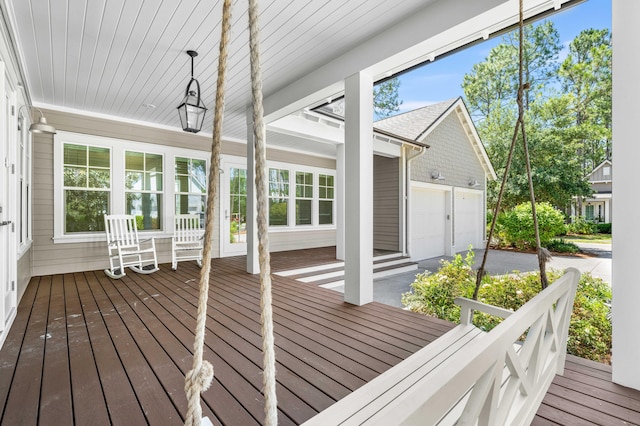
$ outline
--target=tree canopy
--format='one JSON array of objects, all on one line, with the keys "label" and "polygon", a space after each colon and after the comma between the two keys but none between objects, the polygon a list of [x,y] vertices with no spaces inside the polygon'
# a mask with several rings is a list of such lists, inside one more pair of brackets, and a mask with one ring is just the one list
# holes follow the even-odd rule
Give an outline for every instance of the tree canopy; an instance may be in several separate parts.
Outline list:
[{"label": "tree canopy", "polygon": [[400,80],[396,77],[378,84],[374,86],[373,92],[374,102],[374,113],[375,119],[382,119],[390,116],[399,111],[399,106],[403,103],[399,98],[398,89],[400,85]]},{"label": "tree canopy", "polygon": [[[524,98],[525,120],[536,200],[550,203],[567,211],[573,196],[585,197],[592,194],[585,175],[611,154],[611,38],[608,30],[585,29],[564,50],[557,30],[551,21],[545,21],[537,25],[526,25],[524,35],[524,77],[529,86]],[[472,70],[464,76],[462,86],[467,104],[499,178],[503,176],[517,115],[518,37],[515,31],[503,37],[502,42],[491,50],[485,60],[473,66]],[[516,147],[502,207],[507,209],[530,199],[521,142]],[[488,206],[495,205],[499,181],[488,189]],[[559,60],[560,54],[566,51],[566,58]]]}]

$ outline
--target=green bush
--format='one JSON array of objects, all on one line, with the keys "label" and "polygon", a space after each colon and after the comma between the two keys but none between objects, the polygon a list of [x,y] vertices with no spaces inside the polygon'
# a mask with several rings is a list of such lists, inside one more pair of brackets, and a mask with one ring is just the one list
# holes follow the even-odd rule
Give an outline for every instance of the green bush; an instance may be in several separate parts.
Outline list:
[{"label": "green bush", "polygon": [[581,217],[572,216],[571,223],[565,225],[566,229],[566,233],[573,234],[587,235],[595,233],[598,227],[592,222],[588,221]]},{"label": "green bush", "polygon": [[[532,211],[530,203],[522,203],[510,210],[499,214],[496,227],[497,236],[501,245],[513,246],[521,249],[532,248],[536,248],[534,225]],[[565,232],[564,217],[563,213],[552,206],[548,203],[536,203],[539,233],[542,246],[546,246],[553,238]]]},{"label": "green bush", "polygon": [[[570,324],[567,352],[575,355],[602,362],[609,362],[611,346],[611,324],[608,317],[611,292],[609,285],[599,278],[595,278],[588,273],[583,273],[579,283]],[[464,259],[457,254],[451,262],[442,261],[440,269],[435,273],[418,274],[411,286],[411,291],[402,295],[402,302],[409,310],[433,316],[459,324],[460,308],[452,302],[457,297],[471,297],[475,284],[475,273],[472,269],[473,261],[473,253],[469,252]],[[523,274],[516,273],[498,277],[484,276],[477,300],[515,311],[540,291],[539,273]],[[480,312],[476,312],[473,323],[479,328],[489,331],[502,320]],[[551,283],[561,275],[558,271],[551,270],[547,275]]]},{"label": "green bush", "polygon": [[580,249],[575,243],[567,242],[563,239],[552,239],[545,247],[554,252],[563,253],[579,253]]},{"label": "green bush", "polygon": [[472,269],[474,262],[474,251],[469,251],[464,260],[460,254],[455,255],[452,261],[441,260],[441,268],[433,274],[428,271],[416,275],[416,279],[411,286],[412,291],[402,295],[402,303],[410,310],[454,322],[459,322],[460,316],[460,308],[453,302],[456,297],[468,297],[473,294],[473,289],[475,285],[475,274]]},{"label": "green bush", "polygon": [[610,223],[601,223],[597,224],[597,232],[603,234],[611,234],[612,230],[612,224]]}]

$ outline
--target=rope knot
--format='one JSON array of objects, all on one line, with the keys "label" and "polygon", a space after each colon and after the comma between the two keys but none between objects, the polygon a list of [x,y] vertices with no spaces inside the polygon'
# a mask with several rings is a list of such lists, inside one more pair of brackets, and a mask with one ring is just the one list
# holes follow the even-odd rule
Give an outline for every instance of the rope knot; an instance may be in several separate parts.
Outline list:
[{"label": "rope knot", "polygon": [[195,391],[199,391],[199,393],[205,392],[211,385],[214,375],[214,370],[212,364],[205,360],[199,366],[194,368],[188,372],[185,378],[185,392],[190,390]]}]

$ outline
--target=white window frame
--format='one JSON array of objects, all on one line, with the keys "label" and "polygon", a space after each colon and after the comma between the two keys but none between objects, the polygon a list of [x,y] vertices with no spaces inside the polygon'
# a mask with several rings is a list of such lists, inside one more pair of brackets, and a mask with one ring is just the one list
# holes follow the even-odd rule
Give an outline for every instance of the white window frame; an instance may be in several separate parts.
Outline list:
[{"label": "white window frame", "polygon": [[[310,166],[274,161],[267,161],[267,168],[285,169],[289,171],[289,188],[288,211],[288,225],[269,226],[269,233],[308,231],[336,229],[337,197],[337,188],[335,184],[337,178],[336,174],[336,170]],[[312,225],[295,225],[296,189],[296,172],[313,173]],[[334,180],[334,201],[332,206],[333,224],[326,224],[320,225],[318,216],[319,206],[319,174],[333,176]]]},{"label": "white window frame", "polygon": [[32,234],[33,230],[32,221],[32,195],[33,191],[32,176],[32,138],[28,130],[28,119],[22,111],[19,111],[17,119],[19,124],[17,139],[18,146],[17,153],[17,169],[18,199],[21,199],[21,204],[18,208],[17,215],[17,232],[18,258],[28,251],[32,244],[33,239]]},{"label": "white window frame", "polygon": [[209,171],[207,161],[205,158],[205,172],[204,193],[193,192],[189,191],[188,192],[180,191],[175,190],[176,185],[177,187],[176,176],[176,162],[178,158],[185,158],[189,160],[192,165],[193,160],[197,160],[201,161],[201,158],[196,158],[183,155],[175,155],[172,160],[172,168],[170,172],[173,174],[174,183],[174,195],[173,200],[174,208],[173,210],[175,214],[180,214],[176,210],[176,198],[178,195],[197,196],[205,196],[205,204],[203,209],[202,214],[206,214],[206,198],[208,194],[208,179],[207,179]]},{"label": "white window frame", "polygon": [[106,241],[104,232],[64,234],[63,148],[66,143],[107,148],[111,149],[111,193],[110,197],[111,214],[123,214],[125,210],[125,151],[134,151],[152,154],[158,154],[163,156],[163,200],[161,230],[145,231],[145,236],[164,238],[170,237],[173,231],[175,214],[175,157],[188,157],[205,161],[208,174],[210,153],[203,151],[106,137],[62,131],[58,131],[54,138],[54,234],[53,239],[54,243],[73,243],[99,241]]}]

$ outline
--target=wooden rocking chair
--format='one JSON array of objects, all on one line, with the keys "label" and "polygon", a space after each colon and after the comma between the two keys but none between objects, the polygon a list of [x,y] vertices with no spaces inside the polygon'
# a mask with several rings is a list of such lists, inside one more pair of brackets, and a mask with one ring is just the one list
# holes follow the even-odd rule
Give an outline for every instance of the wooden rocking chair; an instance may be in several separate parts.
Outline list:
[{"label": "wooden rocking chair", "polygon": [[[107,240],[107,246],[110,264],[110,268],[104,270],[105,274],[114,279],[118,279],[125,276],[125,267],[129,267],[135,272],[145,274],[149,274],[159,270],[158,265],[154,238],[139,241],[135,216],[129,215],[104,215],[105,229]],[[145,244],[147,248],[141,248],[141,244]]]},{"label": "wooden rocking chair", "polygon": [[172,240],[172,269],[177,271],[178,261],[189,260],[195,260],[200,268],[202,266],[204,229],[201,225],[200,216],[191,214],[184,214],[182,215],[176,215],[174,233]]}]

